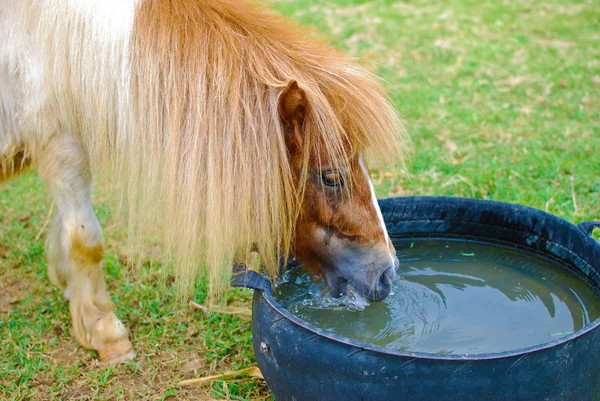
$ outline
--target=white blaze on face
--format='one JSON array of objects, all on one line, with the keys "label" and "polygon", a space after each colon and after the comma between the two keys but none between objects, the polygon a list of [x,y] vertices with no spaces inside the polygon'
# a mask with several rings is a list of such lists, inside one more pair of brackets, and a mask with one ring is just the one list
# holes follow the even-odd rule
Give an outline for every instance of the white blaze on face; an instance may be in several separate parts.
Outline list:
[{"label": "white blaze on face", "polygon": [[388,249],[390,260],[391,266],[394,266],[394,259],[391,251],[388,245],[390,241],[389,237],[384,221],[376,196],[374,188],[370,176],[362,155],[359,158],[359,163],[362,169],[366,179],[370,187],[372,204],[377,214],[379,221],[379,225],[384,235]]}]

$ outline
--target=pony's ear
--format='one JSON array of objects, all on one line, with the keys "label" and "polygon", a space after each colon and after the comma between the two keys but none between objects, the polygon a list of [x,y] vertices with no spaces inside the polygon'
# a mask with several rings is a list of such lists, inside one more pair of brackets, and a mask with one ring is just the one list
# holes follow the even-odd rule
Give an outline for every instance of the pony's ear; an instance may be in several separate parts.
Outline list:
[{"label": "pony's ear", "polygon": [[301,125],[304,119],[308,104],[306,93],[300,88],[295,80],[291,80],[281,94],[279,98],[278,111],[282,119],[285,124],[294,125],[296,124]]}]

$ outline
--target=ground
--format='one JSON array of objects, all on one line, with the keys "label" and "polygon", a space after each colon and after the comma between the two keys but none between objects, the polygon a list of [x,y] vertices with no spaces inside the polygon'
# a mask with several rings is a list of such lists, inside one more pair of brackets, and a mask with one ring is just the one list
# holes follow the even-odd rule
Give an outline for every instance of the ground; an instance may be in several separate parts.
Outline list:
[{"label": "ground", "polygon": [[[314,27],[382,77],[404,119],[413,143],[409,152],[408,172],[379,167],[372,170],[378,196],[433,195],[464,196],[514,202],[542,209],[576,223],[600,218],[600,5],[597,1],[531,0],[526,2],[469,0],[433,1],[270,0],[281,12]],[[0,188],[0,399],[91,399],[98,400],[203,399],[261,400],[271,398],[263,382],[246,378],[184,388],[175,386],[179,380],[253,366],[250,322],[242,316],[208,315],[176,300],[168,285],[161,285],[160,266],[153,263],[154,249],[148,249],[142,271],[132,272],[118,234],[118,223],[111,219],[102,196],[96,196],[95,204],[109,244],[105,265],[108,285],[119,315],[131,329],[138,356],[133,362],[110,367],[98,365],[95,353],[82,349],[71,340],[68,307],[58,289],[48,283],[43,247],[46,220],[51,204],[50,195],[32,172]],[[239,290],[231,293],[232,303],[249,306],[250,292]],[[203,301],[203,288],[200,282],[194,300]]]}]

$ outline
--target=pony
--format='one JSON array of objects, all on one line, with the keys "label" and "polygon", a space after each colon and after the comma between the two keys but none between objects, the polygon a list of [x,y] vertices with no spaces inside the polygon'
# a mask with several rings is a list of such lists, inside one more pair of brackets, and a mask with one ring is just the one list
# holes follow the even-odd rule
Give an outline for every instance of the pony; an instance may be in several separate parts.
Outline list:
[{"label": "pony", "polygon": [[278,272],[281,258],[293,256],[321,274],[336,294],[353,289],[375,302],[388,295],[398,262],[379,209],[365,159],[368,152],[390,162],[401,162],[406,141],[402,123],[380,82],[371,74],[307,31],[259,4],[229,0],[1,0],[0,5],[0,159],[0,181],[6,181],[32,166],[48,188],[57,208],[46,242],[49,279],[62,290],[69,303],[75,341],[84,347],[96,350],[101,361],[112,363],[135,357],[127,327],[115,316],[101,268],[105,248],[104,237],[91,202],[92,176],[113,192],[115,214],[126,223],[127,237],[137,246],[146,238],[160,239],[169,266],[183,294],[199,276],[206,281],[211,302],[218,299],[230,281],[233,264],[249,262],[258,253],[262,267],[272,279]]}]

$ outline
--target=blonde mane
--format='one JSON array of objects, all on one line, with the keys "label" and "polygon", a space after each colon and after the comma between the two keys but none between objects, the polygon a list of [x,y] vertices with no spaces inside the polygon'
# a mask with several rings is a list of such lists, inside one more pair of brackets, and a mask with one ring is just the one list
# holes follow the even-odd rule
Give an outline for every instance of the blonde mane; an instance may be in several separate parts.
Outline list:
[{"label": "blonde mane", "polygon": [[[56,86],[62,88],[57,95],[71,101],[73,110],[56,110],[67,129],[79,132],[94,169],[105,173],[110,185],[120,189],[120,212],[126,216],[129,236],[134,239],[150,235],[163,239],[168,260],[182,289],[191,289],[199,271],[205,271],[210,295],[213,300],[228,286],[233,261],[246,262],[254,248],[270,274],[276,273],[280,256],[289,254],[296,219],[301,209],[299,190],[293,184],[283,130],[277,108],[279,95],[290,80],[296,80],[306,94],[310,105],[303,129],[307,146],[322,146],[335,165],[346,166],[348,144],[357,151],[367,150],[394,163],[401,162],[404,137],[400,120],[375,77],[295,25],[257,5],[242,4],[236,0],[146,0],[136,9],[129,36],[109,28],[113,40],[102,40],[98,35],[107,29],[109,17],[91,17],[83,10],[73,16],[68,36],[57,34],[61,9],[48,10],[39,34],[48,35]],[[69,43],[61,43],[60,38],[69,38]]]}]

